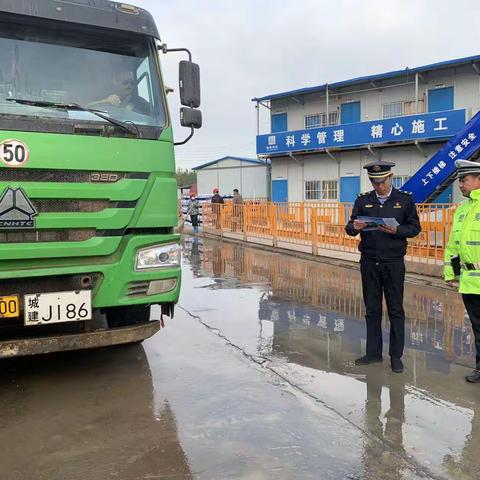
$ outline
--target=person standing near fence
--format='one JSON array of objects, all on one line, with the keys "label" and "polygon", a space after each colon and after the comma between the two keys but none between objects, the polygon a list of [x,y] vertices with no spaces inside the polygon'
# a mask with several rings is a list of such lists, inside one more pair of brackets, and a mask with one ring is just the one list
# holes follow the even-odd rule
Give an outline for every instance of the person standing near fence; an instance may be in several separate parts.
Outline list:
[{"label": "person standing near fence", "polygon": [[215,219],[215,226],[216,230],[221,228],[220,222],[221,208],[222,208],[220,205],[224,204],[224,200],[222,196],[219,194],[219,189],[214,187],[213,191],[213,195],[211,199],[212,209]]},{"label": "person standing near fence", "polygon": [[243,221],[243,199],[239,192],[239,190],[235,188],[233,191],[233,197],[232,201],[233,205],[232,228],[233,232],[239,229],[238,228],[242,229]]},{"label": "person standing near fence", "polygon": [[464,378],[471,383],[480,383],[480,163],[458,159],[455,163],[461,193],[468,199],[456,209],[449,239],[445,252],[445,260],[444,277],[447,284],[459,279],[459,291],[462,295],[463,301],[471,322],[474,335],[476,351],[476,368]]},{"label": "person standing near fence", "polygon": [[[363,166],[367,171],[374,190],[360,195],[355,202],[350,220],[345,227],[346,233],[351,236],[361,235],[359,249],[361,253],[360,265],[363,295],[366,311],[367,341],[365,355],[355,360],[355,365],[366,365],[382,362],[383,341],[382,334],[383,295],[385,297],[390,324],[390,333],[389,352],[392,371],[399,373],[403,372],[404,367],[401,359],[403,355],[404,345],[405,317],[403,302],[405,271],[404,257],[407,250],[407,238],[413,237],[419,234],[421,229],[416,207],[410,193],[395,189],[392,184],[393,175],[391,168],[396,165],[392,162],[376,161]],[[394,218],[398,222],[397,226],[382,225],[378,226],[373,222],[367,223],[358,219],[359,216],[389,218]]]},{"label": "person standing near fence", "polygon": [[187,216],[189,213],[190,217],[192,226],[195,233],[198,233],[198,221],[199,209],[200,207],[199,202],[194,193],[191,193],[188,205]]},{"label": "person standing near fence", "polygon": [[211,199],[211,203],[214,204],[224,204],[224,200],[222,196],[219,194],[219,190],[218,188],[214,188],[213,191],[213,195]]}]

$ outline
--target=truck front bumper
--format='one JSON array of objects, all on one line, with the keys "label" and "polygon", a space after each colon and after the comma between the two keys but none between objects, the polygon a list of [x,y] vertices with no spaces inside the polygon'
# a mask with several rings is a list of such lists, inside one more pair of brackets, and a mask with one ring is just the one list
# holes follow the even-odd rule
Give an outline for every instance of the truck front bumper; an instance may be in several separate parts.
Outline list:
[{"label": "truck front bumper", "polygon": [[160,328],[160,321],[151,321],[144,324],[120,328],[100,330],[85,333],[44,336],[36,338],[25,338],[0,341],[0,358],[15,357],[66,351],[87,349],[139,342],[153,336]]}]

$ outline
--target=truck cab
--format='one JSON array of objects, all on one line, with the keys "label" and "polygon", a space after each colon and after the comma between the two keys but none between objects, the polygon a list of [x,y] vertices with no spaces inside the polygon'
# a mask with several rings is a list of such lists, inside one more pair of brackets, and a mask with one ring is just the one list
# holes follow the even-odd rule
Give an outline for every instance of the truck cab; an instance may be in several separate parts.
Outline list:
[{"label": "truck cab", "polygon": [[[150,305],[159,304],[163,315],[172,316],[179,295],[181,274],[179,236],[173,232],[177,222],[177,204],[173,134],[160,67],[159,52],[165,52],[151,14],[137,7],[105,0],[32,0],[28,1],[0,0],[0,357],[140,341],[159,330],[159,322],[150,320]],[[193,129],[200,125],[194,120],[199,97],[184,112],[183,124]],[[186,77],[181,84],[190,85]]]}]

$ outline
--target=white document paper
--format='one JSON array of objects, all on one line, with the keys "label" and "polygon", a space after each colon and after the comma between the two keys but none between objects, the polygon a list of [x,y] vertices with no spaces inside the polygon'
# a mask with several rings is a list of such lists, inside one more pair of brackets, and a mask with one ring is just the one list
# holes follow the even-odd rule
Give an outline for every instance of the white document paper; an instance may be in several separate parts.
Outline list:
[{"label": "white document paper", "polygon": [[392,218],[380,217],[358,216],[357,220],[368,224],[368,226],[362,230],[365,231],[369,231],[378,230],[379,225],[385,225],[393,227],[397,227],[399,224],[394,217],[390,217]]}]

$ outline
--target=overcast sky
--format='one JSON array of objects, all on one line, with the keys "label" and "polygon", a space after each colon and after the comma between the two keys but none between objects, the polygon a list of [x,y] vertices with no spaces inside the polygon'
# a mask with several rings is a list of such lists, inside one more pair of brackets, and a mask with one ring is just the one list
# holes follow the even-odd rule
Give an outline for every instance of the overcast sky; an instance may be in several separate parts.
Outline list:
[{"label": "overcast sky", "polygon": [[[416,66],[480,53],[480,0],[298,0],[294,2],[281,0],[132,0],[131,3],[149,10],[155,18],[162,40],[170,47],[188,47],[201,70],[203,126],[188,144],[176,148],[177,166],[189,168],[226,155],[255,157],[256,114],[252,98],[294,89],[339,81],[359,76]],[[178,79],[177,62],[184,58],[176,53],[161,56],[166,84],[175,88],[175,93],[168,96],[177,140],[183,139],[189,132],[179,126]],[[268,117],[263,115],[262,134],[268,127]]]}]

